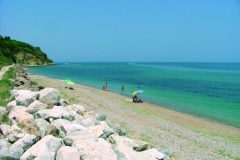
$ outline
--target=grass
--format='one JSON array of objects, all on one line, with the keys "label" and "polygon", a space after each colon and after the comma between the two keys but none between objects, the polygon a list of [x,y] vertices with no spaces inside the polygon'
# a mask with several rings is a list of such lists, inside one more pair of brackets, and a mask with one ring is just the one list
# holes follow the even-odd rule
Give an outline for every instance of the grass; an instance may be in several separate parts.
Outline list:
[{"label": "grass", "polygon": [[228,153],[225,151],[221,149],[222,150],[218,150],[218,154],[222,155],[223,157],[227,157],[234,160],[240,160],[240,157],[237,157],[233,156],[229,153]]},{"label": "grass", "polygon": [[[10,67],[12,68],[8,68],[10,69],[5,73],[0,81],[0,106],[5,106],[11,101],[10,96],[11,98],[10,91],[12,90],[13,86],[13,82],[10,80],[13,79],[15,75],[13,67]],[[5,115],[1,116],[0,119],[0,124],[4,123],[7,124],[11,125],[11,121],[8,117],[6,113]]]},{"label": "grass", "polygon": [[0,106],[6,106],[10,101],[10,91],[12,90],[13,86],[13,82],[10,80],[13,79],[15,75],[14,70],[12,67],[10,68],[9,69],[6,73],[5,73],[0,81]]},{"label": "grass", "polygon": [[140,136],[140,140],[147,142],[150,142],[152,138],[151,139],[151,135],[150,137],[147,133],[142,133]]}]

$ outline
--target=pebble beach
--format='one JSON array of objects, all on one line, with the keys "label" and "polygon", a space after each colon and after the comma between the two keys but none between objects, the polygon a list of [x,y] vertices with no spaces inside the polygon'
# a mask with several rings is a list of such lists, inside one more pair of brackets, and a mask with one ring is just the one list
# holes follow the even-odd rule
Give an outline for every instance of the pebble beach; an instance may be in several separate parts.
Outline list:
[{"label": "pebble beach", "polygon": [[148,142],[155,147],[169,155],[170,155],[171,159],[221,159],[238,159],[240,156],[240,129],[230,126],[215,122],[167,109],[166,108],[148,103],[139,104],[135,104],[127,100],[130,98],[110,92],[105,92],[101,90],[78,84],[74,84],[74,90],[65,89],[66,85],[63,80],[55,79],[36,75],[32,75],[29,77],[41,85],[58,89],[64,98],[72,102],[84,105],[97,112],[104,112],[112,123],[120,126],[125,129],[130,137],[140,139]]}]

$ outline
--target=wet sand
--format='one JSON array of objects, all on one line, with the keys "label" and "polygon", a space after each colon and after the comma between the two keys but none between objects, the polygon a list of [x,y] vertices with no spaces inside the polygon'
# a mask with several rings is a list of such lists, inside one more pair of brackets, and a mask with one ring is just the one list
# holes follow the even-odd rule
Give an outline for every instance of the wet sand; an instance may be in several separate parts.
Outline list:
[{"label": "wet sand", "polygon": [[35,81],[44,86],[57,88],[60,91],[63,98],[75,103],[80,103],[97,112],[103,112],[107,114],[108,120],[112,123],[119,125],[127,130],[130,137],[147,141],[155,147],[165,151],[171,153],[171,159],[180,159],[189,160],[196,159],[200,160],[204,159],[208,160],[221,159],[240,159],[240,129],[230,126],[178,112],[156,105],[145,102],[141,104],[135,104],[127,100],[130,98],[113,93],[104,91],[79,84],[74,84],[74,90],[69,90],[65,89],[66,84],[61,80],[35,75],[29,76]]}]

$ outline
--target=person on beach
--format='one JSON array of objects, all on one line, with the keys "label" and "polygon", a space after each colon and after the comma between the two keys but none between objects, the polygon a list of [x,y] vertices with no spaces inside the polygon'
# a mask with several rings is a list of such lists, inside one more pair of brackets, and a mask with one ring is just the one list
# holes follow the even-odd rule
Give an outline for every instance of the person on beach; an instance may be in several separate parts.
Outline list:
[{"label": "person on beach", "polygon": [[124,91],[124,85],[122,85],[122,89],[121,87],[122,90],[122,94]]},{"label": "person on beach", "polygon": [[103,87],[104,92],[105,91],[109,91],[108,85],[106,81],[104,86]]},{"label": "person on beach", "polygon": [[133,95],[135,96],[132,96],[133,102],[136,103],[143,103],[143,102],[140,98],[139,99],[137,95]]}]

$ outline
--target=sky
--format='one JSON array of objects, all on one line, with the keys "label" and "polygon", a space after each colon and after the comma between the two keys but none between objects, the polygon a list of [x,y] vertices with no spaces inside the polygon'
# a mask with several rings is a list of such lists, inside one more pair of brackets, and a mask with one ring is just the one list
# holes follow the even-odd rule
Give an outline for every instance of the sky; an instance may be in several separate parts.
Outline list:
[{"label": "sky", "polygon": [[240,0],[130,0],[49,0],[0,0],[0,35],[9,36],[14,39],[23,41],[39,47],[52,59],[56,62],[163,62],[240,62]]}]

